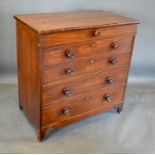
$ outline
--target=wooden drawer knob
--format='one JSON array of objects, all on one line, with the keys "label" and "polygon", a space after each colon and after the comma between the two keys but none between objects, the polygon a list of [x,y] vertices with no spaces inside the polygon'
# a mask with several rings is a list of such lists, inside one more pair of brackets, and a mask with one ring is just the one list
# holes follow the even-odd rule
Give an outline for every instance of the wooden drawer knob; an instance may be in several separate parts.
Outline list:
[{"label": "wooden drawer knob", "polygon": [[107,77],[106,82],[109,84],[113,84],[114,82],[112,78],[113,77]]},{"label": "wooden drawer knob", "polygon": [[71,96],[71,89],[67,87],[65,88],[64,88],[63,92],[65,96]]},{"label": "wooden drawer knob", "polygon": [[69,51],[66,51],[66,56],[67,58],[72,59],[75,57],[75,52],[71,50],[67,50]]},{"label": "wooden drawer knob", "polygon": [[92,43],[92,47],[96,47],[96,43]]},{"label": "wooden drawer knob", "polygon": [[89,62],[90,64],[94,64],[95,62],[95,60],[90,60]]},{"label": "wooden drawer knob", "polygon": [[112,42],[111,46],[114,50],[115,49],[119,48],[119,43],[117,42]]},{"label": "wooden drawer knob", "polygon": [[110,60],[109,58],[109,63],[114,65],[114,64],[118,63],[117,62],[116,58],[111,58]]},{"label": "wooden drawer knob", "polygon": [[97,37],[101,36],[101,32],[97,30],[94,32],[94,36]]},{"label": "wooden drawer knob", "polygon": [[71,113],[71,109],[68,107],[64,107],[63,110],[64,115],[70,115]]},{"label": "wooden drawer knob", "polygon": [[112,99],[113,98],[109,95],[105,95],[104,98],[104,100],[110,102]]},{"label": "wooden drawer knob", "polygon": [[68,70],[67,68],[65,72],[67,73],[65,74],[71,75],[75,72],[74,71],[72,68],[68,68]]}]

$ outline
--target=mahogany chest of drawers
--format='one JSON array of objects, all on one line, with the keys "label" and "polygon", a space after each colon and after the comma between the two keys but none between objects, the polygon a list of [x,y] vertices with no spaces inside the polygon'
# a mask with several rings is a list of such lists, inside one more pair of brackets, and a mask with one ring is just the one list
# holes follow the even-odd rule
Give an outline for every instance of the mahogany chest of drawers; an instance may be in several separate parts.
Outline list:
[{"label": "mahogany chest of drawers", "polygon": [[24,110],[25,114],[36,127],[39,142],[43,139],[48,130],[52,128],[58,128],[91,116],[108,111],[114,108],[119,112],[122,111],[126,86],[132,53],[137,26],[139,21],[110,13],[102,11],[83,11],[81,12],[59,13],[33,14],[31,15],[23,15],[15,16],[17,33],[17,50],[19,93],[19,107]]}]

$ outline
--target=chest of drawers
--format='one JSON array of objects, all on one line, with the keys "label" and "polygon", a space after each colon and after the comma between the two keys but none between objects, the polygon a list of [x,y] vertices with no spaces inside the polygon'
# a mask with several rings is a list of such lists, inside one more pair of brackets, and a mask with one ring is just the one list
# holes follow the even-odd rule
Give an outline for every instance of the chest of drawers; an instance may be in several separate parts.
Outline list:
[{"label": "chest of drawers", "polygon": [[29,120],[35,125],[37,132],[38,140],[42,140],[49,129],[62,127],[69,124],[94,115],[111,110],[115,108],[118,112],[122,112],[123,106],[124,98],[133,47],[138,21],[133,19],[128,18],[103,11],[84,11],[80,12],[36,14],[15,16],[17,33],[17,50],[18,72],[19,104],[20,109],[23,109]]}]

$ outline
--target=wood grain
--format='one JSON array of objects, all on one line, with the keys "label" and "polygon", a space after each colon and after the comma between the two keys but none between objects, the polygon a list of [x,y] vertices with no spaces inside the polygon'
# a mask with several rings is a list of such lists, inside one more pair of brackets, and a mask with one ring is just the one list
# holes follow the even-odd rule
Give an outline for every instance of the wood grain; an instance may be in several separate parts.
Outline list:
[{"label": "wood grain", "polygon": [[[43,54],[43,67],[50,66],[57,64],[61,64],[67,62],[73,62],[76,60],[77,62],[80,58],[81,59],[92,57],[97,57],[101,56],[102,57],[103,55],[110,54],[115,53],[113,54],[126,53],[131,52],[133,36],[126,36],[128,37],[123,37],[110,39],[104,40],[106,39],[100,39],[88,41],[78,44],[68,44],[61,46],[53,48],[45,48]],[[66,52],[68,51],[72,51],[74,54],[75,55],[74,58],[70,59],[66,56]],[[118,44],[118,48],[113,48],[112,45],[114,43]]]},{"label": "wood grain", "polygon": [[27,27],[21,23],[17,21],[17,51],[18,71],[18,79],[19,99],[19,106],[23,108],[30,121],[32,121],[34,125],[38,128],[40,127],[40,78],[41,80],[40,71],[40,56],[39,49],[37,45],[37,40],[38,36],[31,30]]},{"label": "wood grain", "polygon": [[[52,85],[52,83],[57,83],[62,80],[68,80],[77,76],[83,76],[89,73],[94,73],[94,75],[96,71],[104,71],[108,70],[122,66],[128,66],[130,62],[131,53],[126,53],[128,54],[111,54],[101,57],[94,58],[96,57],[81,60],[79,61],[75,61],[70,63],[66,63],[61,65],[53,66],[55,67],[50,67],[46,69],[43,69],[43,84],[44,86],[48,85]],[[66,72],[66,71],[69,67],[70,68],[74,71],[73,74],[69,75]],[[118,60],[116,64],[112,64],[108,61],[112,59]],[[91,62],[92,60],[93,62],[93,63]]]},{"label": "wood grain", "polygon": [[[127,77],[128,69],[127,67],[122,67],[120,68],[104,72],[101,72],[94,74],[93,73],[80,78],[75,78],[63,81],[57,84],[48,87],[43,88],[43,100],[42,98],[43,103],[42,105],[44,106],[52,104],[53,105],[57,104],[57,102],[64,101],[68,102],[68,99],[72,98],[84,93],[85,92],[87,92],[102,88],[110,87],[116,85],[114,84],[124,83],[125,85],[125,81]],[[70,88],[71,92],[71,96],[65,96],[65,95],[63,91],[65,87]],[[114,82],[111,84],[109,84],[107,80],[110,76]]]},{"label": "wood grain", "polygon": [[[42,119],[43,117],[42,124],[43,126],[47,126],[47,125],[56,123],[60,122],[64,120],[67,120],[73,117],[78,116],[80,117],[81,114],[87,112],[92,111],[90,110],[96,109],[100,107],[102,108],[117,104],[123,100],[124,85],[115,85],[115,87],[111,87],[104,89],[100,89],[90,92],[85,93],[82,95],[81,96],[70,99],[67,99],[69,100],[64,102],[62,101],[58,102],[54,109],[52,105],[51,109],[50,106],[43,108],[43,112]],[[63,108],[66,107],[67,107],[71,109],[71,114],[69,115],[65,115],[63,112]],[[108,94],[112,96],[112,101],[109,102],[104,100],[104,96]],[[89,97],[89,99],[86,98]]]},{"label": "wood grain", "polygon": [[[40,42],[39,46],[42,47],[54,46],[58,46],[61,44],[65,44],[69,42],[71,43],[75,43],[85,41],[87,40],[88,41],[99,39],[99,38],[106,39],[125,36],[133,36],[136,32],[137,25],[127,25],[125,26],[119,26],[113,27],[115,26],[110,27],[94,29],[80,30],[74,31],[62,32],[45,35],[40,35]],[[95,32],[99,32],[101,34],[98,36],[94,36]]]},{"label": "wood grain", "polygon": [[52,13],[37,14],[25,15],[21,15],[15,16],[16,19],[22,22],[27,25],[34,30],[40,34],[46,34],[56,32],[72,30],[86,29],[90,28],[94,28],[111,26],[124,25],[135,24],[139,23],[139,21],[111,13],[106,12],[102,11],[82,11],[78,12],[72,12]]},{"label": "wood grain", "polygon": [[[50,128],[58,128],[83,119],[115,108],[120,112],[122,111],[125,94],[125,90],[127,85],[128,74],[133,50],[134,41],[139,21],[110,13],[102,11],[83,11],[81,12],[59,13],[53,13],[29,15],[23,15],[15,16],[17,32],[17,52],[18,74],[19,102],[20,109],[23,109],[26,115],[35,126],[37,130],[38,141],[42,141],[44,137]],[[109,84],[106,80],[110,77],[113,83]]]}]

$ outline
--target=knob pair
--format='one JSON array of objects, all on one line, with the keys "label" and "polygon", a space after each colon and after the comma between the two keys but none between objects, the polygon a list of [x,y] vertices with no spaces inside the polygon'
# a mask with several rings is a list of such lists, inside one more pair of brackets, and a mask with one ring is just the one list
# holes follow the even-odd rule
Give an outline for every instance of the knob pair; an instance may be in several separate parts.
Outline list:
[{"label": "knob pair", "polygon": [[[63,114],[66,115],[70,115],[71,113],[71,109],[68,107],[64,107],[63,110]],[[104,98],[104,100],[110,102],[112,99],[113,98],[109,95],[105,95]]]}]

